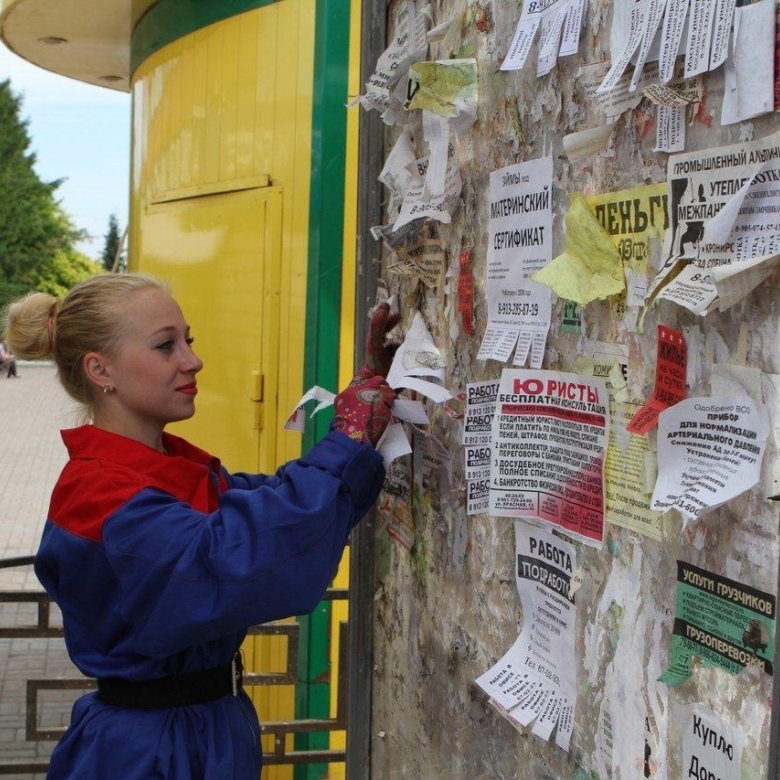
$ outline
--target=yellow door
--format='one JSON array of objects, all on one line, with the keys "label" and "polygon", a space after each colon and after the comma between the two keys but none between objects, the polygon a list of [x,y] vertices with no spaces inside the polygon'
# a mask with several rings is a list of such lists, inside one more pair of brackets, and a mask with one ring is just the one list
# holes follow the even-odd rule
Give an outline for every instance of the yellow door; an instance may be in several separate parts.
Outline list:
[{"label": "yellow door", "polygon": [[159,203],[148,207],[141,237],[141,268],[170,282],[174,296],[183,303],[184,313],[195,339],[194,348],[205,364],[198,381],[197,411],[195,417],[171,429],[221,458],[229,469],[266,472],[276,470],[277,403],[282,192],[279,188],[266,187]]}]

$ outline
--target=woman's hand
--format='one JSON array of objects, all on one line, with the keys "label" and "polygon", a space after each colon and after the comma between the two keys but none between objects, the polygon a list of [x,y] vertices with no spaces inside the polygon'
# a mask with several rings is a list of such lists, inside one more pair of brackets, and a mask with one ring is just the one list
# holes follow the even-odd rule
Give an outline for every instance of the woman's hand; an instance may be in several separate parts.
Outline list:
[{"label": "woman's hand", "polygon": [[340,392],[334,400],[335,413],[331,427],[340,431],[352,439],[370,443],[375,446],[384,432],[392,417],[391,408],[396,394],[385,381],[383,377],[378,375],[368,376],[360,371],[347,388]]},{"label": "woman's hand", "polygon": [[372,374],[386,377],[399,344],[395,343],[386,343],[387,334],[397,325],[400,319],[400,313],[391,313],[389,304],[383,302],[376,309],[371,319],[366,337],[365,358],[360,373]]}]

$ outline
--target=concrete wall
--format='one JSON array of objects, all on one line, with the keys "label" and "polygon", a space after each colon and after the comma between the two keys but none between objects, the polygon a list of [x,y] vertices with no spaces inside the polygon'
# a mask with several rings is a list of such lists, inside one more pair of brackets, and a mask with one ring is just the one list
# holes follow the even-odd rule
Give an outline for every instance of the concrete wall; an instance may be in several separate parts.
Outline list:
[{"label": "concrete wall", "polygon": [[[461,424],[440,405],[428,404],[432,432],[451,455],[451,476],[425,455],[428,438],[415,434],[415,454],[393,466],[401,495],[385,495],[376,530],[371,735],[371,771],[374,778],[674,778],[690,776],[691,763],[683,767],[682,730],[694,705],[710,710],[745,734],[742,778],[766,778],[770,759],[773,677],[753,668],[736,675],[698,664],[687,683],[673,689],[655,679],[669,666],[678,559],[775,595],[778,570],[778,508],[766,496],[775,456],[772,444],[765,458],[763,482],[685,526],[675,510],[663,516],[661,541],[609,523],[601,550],[577,542],[577,565],[585,578],[576,598],[577,699],[570,752],[514,727],[496,712],[474,681],[508,650],[524,620],[515,581],[513,521],[484,514],[467,517]],[[580,66],[609,59],[613,2],[589,1],[577,55],[562,59],[548,76],[535,76],[536,44],[523,71],[500,72],[520,11],[516,0],[436,0],[432,5],[434,25],[454,17],[457,21],[444,40],[430,45],[428,60],[474,56],[478,65],[478,117],[463,143],[461,196],[451,224],[429,224],[446,248],[446,266],[433,284],[394,272],[399,258],[384,248],[381,275],[390,293],[398,294],[406,327],[419,310],[443,355],[448,388],[463,389],[467,382],[499,377],[503,364],[475,359],[486,324],[487,191],[490,172],[506,165],[552,154],[554,257],[563,250],[564,219],[573,193],[605,193],[666,181],[667,153],[654,152],[656,108],[646,99],[618,120],[609,157],[595,153],[572,164],[563,151],[563,136],[605,122],[576,77]],[[713,364],[732,364],[780,374],[778,340],[778,278],[777,273],[729,310],[698,317],[677,304],[662,300],[650,307],[641,330],[631,325],[614,297],[582,306],[582,333],[561,332],[565,301],[553,295],[553,315],[543,363],[545,369],[578,372],[578,359],[604,344],[618,344],[627,354],[629,396],[640,402],[651,397],[655,376],[658,323],[684,330],[688,341],[688,397],[710,395]],[[719,120],[724,87],[723,67],[704,75],[704,99],[688,113],[686,152],[765,137],[779,128],[775,114],[722,127]],[[474,250],[475,328],[472,336],[465,332],[457,304],[458,260],[462,248]],[[419,157],[425,154],[420,110],[406,115]],[[662,240],[652,240],[646,276],[649,283],[661,263]],[[389,32],[394,35],[402,2],[388,2]],[[385,148],[388,153],[403,125],[387,127]],[[657,432],[651,431],[648,445],[655,450]]]}]

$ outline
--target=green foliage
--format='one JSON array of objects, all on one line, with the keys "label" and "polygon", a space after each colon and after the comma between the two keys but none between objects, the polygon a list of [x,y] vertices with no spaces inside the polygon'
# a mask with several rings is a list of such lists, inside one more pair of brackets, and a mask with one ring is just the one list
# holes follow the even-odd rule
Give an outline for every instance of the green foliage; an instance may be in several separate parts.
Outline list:
[{"label": "green foliage", "polygon": [[0,190],[3,194],[0,200],[0,307],[9,300],[33,289],[36,281],[45,275],[60,278],[57,273],[52,275],[46,269],[59,263],[55,258],[75,254],[74,244],[83,236],[83,231],[76,230],[55,198],[55,194],[62,181],[43,182],[34,170],[35,154],[29,150],[30,140],[26,122],[20,118],[21,99],[13,93],[9,80],[0,81]]},{"label": "green foliage", "polygon": [[71,250],[59,250],[37,269],[32,286],[37,291],[49,293],[58,297],[63,297],[68,290],[76,284],[103,271],[100,263],[77,251]]},{"label": "green foliage", "polygon": [[121,242],[121,238],[118,220],[115,214],[110,214],[109,219],[108,230],[104,237],[104,245],[101,256],[103,268],[107,271],[111,271]]}]

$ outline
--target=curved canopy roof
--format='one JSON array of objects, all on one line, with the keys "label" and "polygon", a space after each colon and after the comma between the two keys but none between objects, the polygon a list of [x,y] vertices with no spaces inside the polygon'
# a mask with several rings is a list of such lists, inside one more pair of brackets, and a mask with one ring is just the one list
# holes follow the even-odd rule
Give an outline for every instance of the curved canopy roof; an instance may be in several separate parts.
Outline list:
[{"label": "curved canopy roof", "polygon": [[82,81],[121,91],[130,91],[130,54],[131,34],[136,21],[158,0],[0,0],[0,37],[9,48],[23,58],[47,70]]}]

